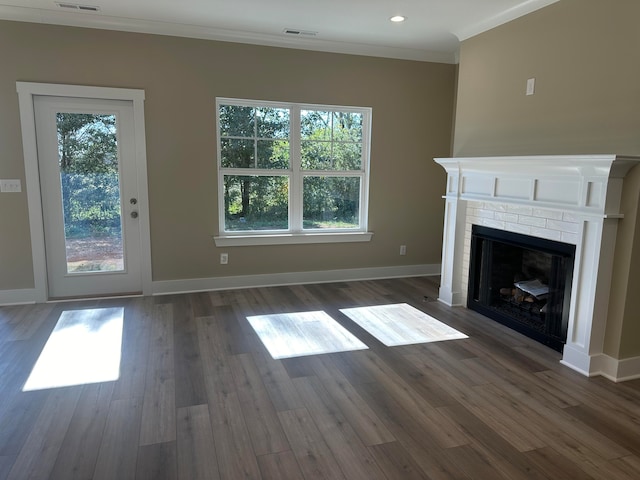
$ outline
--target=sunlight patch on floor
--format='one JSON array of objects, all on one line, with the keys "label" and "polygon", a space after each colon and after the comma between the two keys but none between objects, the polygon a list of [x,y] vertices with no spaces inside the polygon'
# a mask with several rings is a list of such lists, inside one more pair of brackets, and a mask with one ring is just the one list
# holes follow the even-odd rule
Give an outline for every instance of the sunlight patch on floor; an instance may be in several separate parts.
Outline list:
[{"label": "sunlight patch on floor", "polygon": [[443,323],[423,312],[405,303],[397,304],[341,309],[340,311],[363,328],[386,346],[396,346],[468,338],[465,334]]},{"label": "sunlight patch on floor", "polygon": [[124,308],[100,308],[63,311],[22,390],[24,391],[37,390],[118,380],[120,366]]},{"label": "sunlight patch on floor", "polygon": [[254,316],[246,317],[273,358],[278,359],[310,355],[367,349],[368,347],[345,329],[324,311],[315,311]]}]

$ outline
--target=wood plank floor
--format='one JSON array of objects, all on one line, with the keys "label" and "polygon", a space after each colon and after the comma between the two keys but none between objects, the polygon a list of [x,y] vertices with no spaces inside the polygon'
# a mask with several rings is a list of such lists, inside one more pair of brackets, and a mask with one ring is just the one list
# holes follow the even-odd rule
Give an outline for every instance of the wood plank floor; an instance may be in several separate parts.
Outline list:
[{"label": "wood plank floor", "polygon": [[[447,480],[554,479],[637,480],[640,476],[640,380],[616,384],[602,378],[588,379],[560,365],[560,354],[464,308],[449,308],[437,302],[436,278],[401,279],[253,289],[141,298],[115,299],[0,308],[0,479],[180,479],[296,479],[420,479]],[[120,377],[118,381],[23,392],[22,387],[63,310],[88,308],[125,307]],[[368,346],[367,350],[273,360],[247,321],[246,316],[323,310]],[[387,348],[338,310],[347,308],[405,302],[470,336],[466,339]]]}]

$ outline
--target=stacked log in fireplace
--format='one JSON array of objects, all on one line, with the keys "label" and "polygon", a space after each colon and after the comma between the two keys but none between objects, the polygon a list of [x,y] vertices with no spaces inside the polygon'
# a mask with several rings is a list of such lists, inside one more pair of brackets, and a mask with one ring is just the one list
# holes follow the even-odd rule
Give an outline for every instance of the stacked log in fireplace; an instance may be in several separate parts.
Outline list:
[{"label": "stacked log in fireplace", "polygon": [[548,286],[537,279],[522,281],[517,275],[511,287],[506,287],[500,288],[500,302],[494,306],[508,314],[517,318],[521,321],[540,331],[544,330],[549,290]]}]

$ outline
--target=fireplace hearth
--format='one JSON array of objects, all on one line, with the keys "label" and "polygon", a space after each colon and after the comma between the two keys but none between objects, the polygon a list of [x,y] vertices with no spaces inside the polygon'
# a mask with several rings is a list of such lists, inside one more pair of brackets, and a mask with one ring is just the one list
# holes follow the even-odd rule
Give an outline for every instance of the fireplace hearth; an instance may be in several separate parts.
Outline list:
[{"label": "fireplace hearth", "polygon": [[486,227],[474,225],[472,229],[470,271],[468,286],[467,307],[526,335],[560,352],[566,342],[575,246],[568,244]]}]

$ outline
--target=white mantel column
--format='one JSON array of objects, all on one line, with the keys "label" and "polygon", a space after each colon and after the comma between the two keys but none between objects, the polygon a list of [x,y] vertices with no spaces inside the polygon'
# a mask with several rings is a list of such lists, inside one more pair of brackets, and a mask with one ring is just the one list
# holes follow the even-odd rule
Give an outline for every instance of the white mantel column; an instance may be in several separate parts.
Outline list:
[{"label": "white mantel column", "polygon": [[[610,236],[606,240],[603,236],[604,230],[604,218],[583,219],[581,237],[576,247],[567,336],[561,363],[589,377],[598,371],[597,360],[603,349],[609,293],[612,271],[612,263],[607,261],[613,257],[612,253],[615,244],[616,230],[608,229]],[[616,225],[618,220],[610,220]]]},{"label": "white mantel column", "polygon": [[449,306],[462,306],[465,296],[462,291],[463,275],[462,267],[463,263],[466,212],[467,202],[459,199],[457,196],[453,197],[447,196],[445,200],[445,217],[443,237],[441,281],[438,300]]}]

